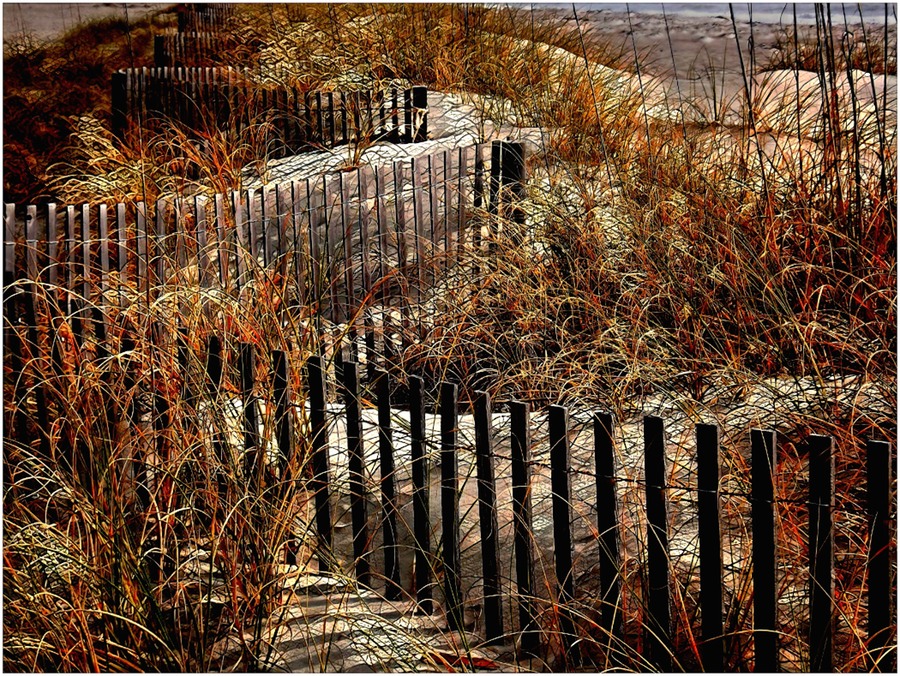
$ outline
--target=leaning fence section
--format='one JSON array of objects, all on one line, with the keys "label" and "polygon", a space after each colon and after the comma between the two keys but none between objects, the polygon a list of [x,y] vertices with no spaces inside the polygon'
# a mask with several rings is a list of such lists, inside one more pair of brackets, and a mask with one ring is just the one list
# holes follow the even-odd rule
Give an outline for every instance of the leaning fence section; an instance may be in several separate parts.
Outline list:
[{"label": "leaning fence section", "polygon": [[271,156],[280,156],[311,148],[385,141],[409,143],[427,139],[427,91],[425,87],[363,91],[303,91],[296,87],[258,82],[252,70],[225,66],[200,68],[169,67],[124,69],[112,75],[112,130],[117,138],[124,139],[130,129],[155,130],[166,124],[174,125],[195,138],[202,139],[214,130],[227,131],[239,138],[247,133],[262,140]]},{"label": "leaning fence section", "polygon": [[264,284],[284,287],[286,304],[330,326],[344,326],[355,354],[361,343],[372,357],[390,349],[384,341],[398,339],[398,350],[412,342],[423,319],[419,308],[465,247],[484,248],[488,242],[490,214],[516,216],[525,156],[520,143],[496,142],[452,149],[383,166],[364,165],[326,175],[210,196],[161,198],[152,203],[6,206],[6,265],[10,278],[49,285],[62,302],[78,339],[94,322],[85,317],[88,308],[102,318],[136,304],[159,302],[171,288],[200,290],[200,303],[209,303],[210,291],[248,300]]},{"label": "leaning fence section", "polygon": [[[807,527],[804,532],[808,584],[796,592],[794,619],[805,616],[800,633],[802,657],[786,657],[785,636],[796,632],[783,609],[786,577],[780,574],[778,512],[797,497],[778,486],[779,446],[800,441],[779,438],[773,430],[749,430],[750,466],[740,498],[749,503],[749,557],[728,564],[732,577],[724,576],[724,501],[738,496],[723,489],[723,456],[718,425],[696,424],[691,455],[697,481],[686,484],[674,478],[665,420],[651,415],[628,425],[643,427],[643,465],[639,478],[623,474],[618,446],[622,426],[609,412],[586,414],[558,405],[541,412],[515,399],[494,407],[487,392],[476,392],[472,402],[459,401],[456,383],[426,383],[414,375],[397,384],[384,371],[368,386],[360,386],[358,363],[346,361],[335,368],[335,387],[342,409],[326,408],[325,397],[310,397],[311,417],[322,422],[313,463],[318,469],[318,543],[331,543],[332,550],[320,550],[323,561],[344,560],[361,585],[418,601],[421,612],[432,613],[437,599],[451,629],[471,628],[471,608],[479,609],[478,627],[488,644],[514,640],[525,653],[555,656],[567,670],[599,662],[586,646],[603,643],[607,669],[643,665],[643,670],[727,670],[732,641],[748,638],[754,671],[769,672],[802,665],[814,672],[834,671],[841,603],[835,582],[835,562],[847,554],[836,549],[834,467],[837,450],[832,437],[813,435],[801,442],[810,450],[806,497]],[[884,611],[896,608],[896,584],[891,570],[890,445],[873,439],[866,444],[869,542],[866,569],[855,583],[869,608],[867,669],[891,672],[896,659],[895,624]],[[687,581],[674,546],[673,514],[677,504],[678,520],[698,523]],[[642,524],[623,524],[623,488],[631,482],[642,499]],[[753,613],[747,629],[736,630],[725,620],[735,615],[731,606],[752,598]],[[305,365],[309,384],[321,389],[327,362],[316,356]],[[340,542],[331,525],[352,513],[352,535]],[[739,598],[733,578],[752,579],[752,593]],[[409,412],[389,414],[400,392]],[[694,623],[692,644],[676,627]],[[674,492],[693,495],[686,507],[672,498]],[[364,505],[380,500],[380,513],[367,515]],[[693,619],[676,614],[694,603]],[[641,570],[624,566],[636,556]],[[340,487],[349,474],[349,491]]]}]

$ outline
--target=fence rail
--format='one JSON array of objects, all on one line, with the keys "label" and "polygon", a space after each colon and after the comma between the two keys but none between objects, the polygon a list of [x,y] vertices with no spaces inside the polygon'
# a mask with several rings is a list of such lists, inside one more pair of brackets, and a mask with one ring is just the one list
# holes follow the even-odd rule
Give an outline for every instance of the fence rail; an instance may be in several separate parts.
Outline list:
[{"label": "fence rail", "polygon": [[133,127],[151,131],[166,122],[175,124],[194,136],[217,129],[230,131],[239,135],[252,132],[260,136],[272,156],[284,155],[313,147],[331,147],[344,144],[381,141],[404,142],[420,142],[427,138],[427,89],[421,86],[403,90],[337,92],[305,91],[284,85],[265,85],[254,81],[251,70],[226,67],[204,68],[145,68],[120,70],[112,75],[112,129],[115,136],[122,140]]}]

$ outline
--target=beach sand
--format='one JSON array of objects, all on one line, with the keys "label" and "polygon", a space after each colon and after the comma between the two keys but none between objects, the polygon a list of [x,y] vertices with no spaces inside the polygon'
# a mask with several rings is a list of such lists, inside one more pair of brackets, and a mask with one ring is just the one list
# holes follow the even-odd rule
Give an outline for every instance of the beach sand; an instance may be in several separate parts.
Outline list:
[{"label": "beach sand", "polygon": [[[634,73],[645,91],[650,90],[655,97],[664,93],[670,104],[680,101],[706,111],[721,109],[723,101],[730,114],[723,122],[736,127],[746,122],[740,112],[741,104],[748,97],[768,96],[768,92],[760,92],[761,86],[770,81],[783,82],[785,71],[771,71],[767,67],[783,38],[794,35],[794,26],[789,12],[783,22],[746,21],[739,18],[733,23],[729,15],[714,12],[719,7],[711,7],[710,15],[702,18],[661,12],[653,13],[644,8],[630,13],[603,8],[599,3],[596,9],[573,9],[571,5],[535,10],[536,19],[577,35],[580,29],[588,57],[592,59],[611,52],[621,55],[621,67]],[[887,107],[895,120],[896,102],[896,74],[877,76],[870,87],[858,87],[860,95],[881,98],[881,88],[888,87]],[[861,39],[864,27],[850,17],[845,28],[842,15],[835,15],[833,29],[836,49],[840,49],[842,37],[847,33],[850,44]],[[800,41],[816,41],[816,26],[801,23],[796,29]],[[865,25],[865,31],[871,36],[882,36],[884,30],[883,23]],[[888,40],[896,54],[896,22],[890,22]]]},{"label": "beach sand", "polygon": [[170,6],[166,4],[150,3],[45,3],[2,3],[4,41],[26,36],[41,40],[47,40],[57,38],[78,25],[90,21],[110,17],[119,17],[133,22]]}]

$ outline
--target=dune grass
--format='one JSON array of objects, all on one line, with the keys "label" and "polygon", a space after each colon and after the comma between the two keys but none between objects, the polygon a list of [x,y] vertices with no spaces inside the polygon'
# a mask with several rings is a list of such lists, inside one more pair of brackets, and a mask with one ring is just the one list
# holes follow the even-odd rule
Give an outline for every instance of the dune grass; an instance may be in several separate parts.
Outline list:
[{"label": "dune grass", "polygon": [[[748,72],[736,103],[740,125],[697,103],[664,95],[632,58],[522,9],[451,5],[320,5],[240,7],[232,29],[244,44],[259,44],[259,77],[283,77],[288,63],[304,88],[400,81],[479,97],[484,113],[544,129],[545,144],[529,161],[524,224],[504,220],[491,252],[471,250],[433,291],[420,340],[388,367],[401,383],[411,374],[461,382],[463,401],[482,388],[499,401],[517,398],[587,410],[606,407],[626,422],[653,408],[677,412],[686,423],[716,421],[723,425],[725,511],[736,562],[747,557],[746,436],[752,426],[775,427],[781,436],[779,531],[784,595],[803,589],[806,543],[806,436],[832,434],[837,448],[838,663],[844,671],[868,669],[863,571],[867,537],[862,524],[866,439],[896,442],[896,113],[877,87],[897,61],[894,29],[868,25],[850,40],[833,40],[824,11],[811,37],[788,26],[766,70],[801,67],[781,82]],[[71,316],[58,303],[58,290],[43,284],[35,289],[37,317],[54,328],[5,359],[4,520],[4,669],[21,671],[254,670],[269,665],[287,612],[282,589],[312,554],[307,486],[309,438],[300,373],[314,346],[309,303],[288,280],[258,270],[244,303],[177,278],[159,288],[159,301],[110,310],[109,325],[131,327],[108,356],[74,347]],[[64,203],[144,199],[188,189],[217,193],[241,187],[243,167],[268,159],[261,130],[238,139],[208,130],[203,153],[176,128],[117,147],[105,128],[110,72],[149,56],[151,30],[170,24],[169,16],[127,27],[105,23],[72,32],[56,45],[5,45],[5,200],[23,202],[50,196]],[[245,476],[237,364],[227,361],[221,393],[207,378],[207,338],[254,344],[259,355],[288,350],[295,403],[294,454],[286,467],[266,476]],[[728,669],[751,669],[752,590],[746,566],[729,567]],[[676,567],[676,664],[682,669],[698,666],[695,567]],[[623,565],[628,639],[639,643],[643,610],[640,547],[630,547]],[[803,594],[783,608],[785,667],[808,669]],[[584,651],[598,668],[609,666],[612,652],[590,603],[576,611]],[[636,490],[623,494],[625,540],[643,542],[641,494]],[[259,363],[253,384],[258,394],[271,391],[270,365]],[[187,328],[188,378],[178,366],[178,327]],[[275,413],[263,407],[261,439],[275,439]],[[551,642],[560,610],[551,605],[541,624]],[[623,647],[625,667],[648,670],[641,657]],[[34,116],[29,106],[38,96],[51,115]],[[49,424],[37,417],[38,397],[47,403]],[[814,82],[801,92],[801,70]]]}]

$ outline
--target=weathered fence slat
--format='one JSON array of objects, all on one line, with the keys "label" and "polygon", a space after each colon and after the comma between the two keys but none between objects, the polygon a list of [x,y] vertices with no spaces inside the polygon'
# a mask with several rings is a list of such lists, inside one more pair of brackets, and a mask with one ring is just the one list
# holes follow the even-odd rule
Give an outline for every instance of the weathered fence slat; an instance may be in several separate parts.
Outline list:
[{"label": "weathered fence slat", "polygon": [[458,433],[457,414],[457,384],[444,382],[440,388],[441,448],[441,488],[443,564],[445,609],[448,626],[452,631],[463,630],[463,615],[461,581],[461,569],[459,545],[459,507],[457,437]]},{"label": "weathered fence slat", "polygon": [[148,253],[148,233],[147,226],[148,214],[145,202],[141,201],[136,204],[136,209],[137,267],[137,289],[148,294],[150,285],[148,275],[149,264]]},{"label": "weathered fence slat", "polygon": [[699,423],[696,427],[698,482],[698,523],[700,571],[701,653],[703,669],[708,672],[720,672],[724,670],[723,607],[720,505],[719,487],[720,465],[719,427],[715,425]]},{"label": "weathered fence slat", "polygon": [[289,375],[288,353],[282,350],[274,350],[272,354],[273,390],[275,409],[275,416],[276,436],[279,452],[280,480],[285,481],[290,462],[293,458],[293,449],[291,415],[291,397]]},{"label": "weathered fence slat", "polygon": [[[26,213],[25,233],[27,246],[26,253],[28,279],[33,281],[25,288],[24,301],[24,319],[28,332],[28,349],[34,357],[40,356],[39,333],[35,307],[37,295],[36,281],[40,280],[41,275],[38,263],[38,227],[36,206],[28,206]],[[40,442],[39,447],[40,457],[49,459],[51,451],[49,413],[47,406],[46,384],[40,380],[40,376],[35,376],[33,392],[37,422],[37,432]],[[9,355],[14,357],[10,362],[14,374],[21,372],[20,354],[12,355],[12,350],[22,349],[17,346],[18,334],[7,347],[10,351]],[[17,431],[28,439],[25,407],[17,407],[22,417],[16,426]],[[103,359],[109,354],[98,339],[98,359]],[[36,482],[26,479],[29,490],[38,490]],[[7,466],[5,471],[10,472],[11,467]],[[31,443],[29,438],[25,443]]]},{"label": "weathered fence slat", "polygon": [[80,315],[81,303],[75,294],[76,284],[76,262],[78,246],[78,240],[76,236],[76,213],[74,204],[66,207],[66,285],[68,316],[74,336],[78,345],[82,347],[84,343],[83,328]]},{"label": "weathered fence slat", "polygon": [[90,326],[91,322],[88,318],[89,313],[88,308],[91,302],[91,253],[90,249],[91,239],[91,229],[90,206],[87,204],[81,204],[81,273],[82,277],[81,284],[81,294],[82,298],[79,304],[81,307],[81,320],[84,326]]},{"label": "weathered fence slat", "polygon": [[425,614],[431,614],[433,609],[430,506],[429,485],[429,464],[425,451],[426,436],[424,382],[420,376],[410,376],[410,427],[413,489],[413,517],[415,548],[415,581],[416,599],[419,611]]},{"label": "weathered fence slat", "polygon": [[558,588],[560,636],[564,649],[563,657],[566,664],[576,664],[580,662],[576,643],[577,637],[575,625],[570,608],[575,596],[574,583],[572,525],[571,521],[570,452],[568,434],[568,408],[554,404],[549,410],[549,423],[552,505],[555,568]]},{"label": "weathered fence slat", "polygon": [[443,162],[443,200],[444,204],[443,225],[443,253],[441,266],[445,271],[449,266],[449,255],[451,248],[451,229],[450,225],[451,219],[451,204],[452,200],[451,187],[452,159],[453,155],[450,150],[444,150],[442,154]]},{"label": "weathered fence slat", "polygon": [[[48,238],[49,277],[48,280],[51,287],[57,287],[59,279],[59,275],[58,271],[60,266],[58,247],[58,228],[56,207],[56,203],[48,203],[47,208]],[[124,223],[124,205],[120,205],[122,213],[122,217],[120,223]],[[120,243],[122,238],[120,234]]]},{"label": "weathered fence slat", "polygon": [[25,233],[26,245],[25,249],[26,269],[27,279],[31,281],[39,281],[39,273],[37,256],[38,252],[37,213],[37,207],[29,204],[26,208],[25,221]]},{"label": "weathered fence slat", "polygon": [[500,586],[500,571],[498,522],[491,436],[491,413],[490,394],[479,390],[476,394],[474,416],[475,422],[476,466],[478,478],[478,497],[482,555],[484,620],[485,638],[488,643],[494,642],[503,637],[502,600]]},{"label": "weathered fence slat", "polygon": [[[4,222],[4,276],[3,283],[4,287],[3,302],[5,354],[9,358],[8,362],[14,374],[21,372],[23,359],[22,350],[22,345],[19,334],[15,327],[21,318],[21,297],[19,292],[13,293],[9,287],[16,282],[19,275],[19,267],[16,260],[18,248],[16,234],[16,208],[14,203],[7,203],[5,207]],[[24,407],[18,406],[19,413],[16,424],[16,435],[25,435],[24,422]],[[9,477],[11,473],[7,472],[4,477]]]},{"label": "weathered fence slat", "polygon": [[330,572],[332,565],[333,536],[331,510],[329,495],[329,469],[325,390],[323,362],[321,355],[312,355],[307,362],[307,376],[310,404],[310,422],[312,434],[312,455],[311,462],[313,474],[311,483],[315,498],[316,525],[319,542],[318,554],[319,570],[323,572]]},{"label": "weathered fence slat", "polygon": [[[193,409],[194,397],[194,388],[191,376],[190,362],[189,329],[185,326],[179,324],[176,334],[176,354],[178,367],[178,371],[182,379],[180,391],[180,395],[183,401],[188,404],[190,409]],[[193,425],[196,421],[188,414],[187,424]]]},{"label": "weathered fence slat", "polygon": [[[439,219],[438,208],[438,184],[436,181],[436,171],[434,167],[434,156],[429,154],[426,158],[426,162],[428,182],[429,228],[427,236],[427,242],[430,243],[431,258],[436,257],[438,250],[437,243],[437,231]],[[433,284],[436,278],[434,265],[429,265],[430,270],[427,277],[429,284]]]},{"label": "weathered fence slat", "polygon": [[364,454],[360,410],[359,371],[358,363],[349,362],[344,365],[343,374],[343,383],[345,399],[350,499],[353,534],[353,552],[356,579],[359,584],[371,587],[370,574],[368,520],[364,473]]},{"label": "weathered fence slat", "polygon": [[218,271],[219,284],[221,289],[227,290],[228,286],[228,264],[226,232],[225,211],[225,195],[217,193],[214,197],[214,227],[216,234],[217,245]]},{"label": "weathered fence slat", "polygon": [[540,633],[533,608],[534,588],[532,517],[530,464],[531,460],[531,438],[529,424],[529,404],[513,400],[510,405],[513,509],[514,513],[514,548],[521,641],[520,645],[523,652],[534,654],[539,649]]},{"label": "weathered fence slat", "polygon": [[100,203],[98,211],[98,224],[99,246],[100,263],[101,271],[100,280],[101,298],[103,302],[99,304],[101,307],[105,305],[106,294],[108,290],[109,276],[110,270],[108,209],[106,203]]},{"label": "weathered fence slat", "polygon": [[644,422],[645,478],[647,520],[648,576],[648,597],[649,622],[645,624],[649,661],[662,672],[672,671],[671,649],[671,593],[668,540],[668,519],[666,493],[666,467],[664,425],[662,418],[646,415]]},{"label": "weathered fence slat", "polygon": [[166,221],[168,209],[168,199],[161,198],[156,201],[155,210],[155,240],[154,253],[156,261],[156,285],[162,285],[166,279],[167,262],[166,249],[167,244]]},{"label": "weathered fence slat", "polygon": [[252,487],[259,487],[261,482],[264,458],[258,437],[258,411],[254,391],[256,363],[256,355],[255,346],[247,341],[239,344],[239,352],[238,356],[241,385],[241,393],[243,408],[242,416],[244,441],[244,475]]},{"label": "weathered fence slat", "polygon": [[600,569],[601,609],[602,627],[610,638],[610,652],[615,654],[622,643],[621,587],[620,556],[619,509],[616,488],[616,479],[614,446],[612,433],[614,420],[612,414],[597,412],[593,418],[597,505],[597,519]]},{"label": "weathered fence slat", "polygon": [[206,288],[210,286],[209,277],[210,259],[209,254],[209,236],[207,228],[207,198],[203,195],[196,195],[194,201],[194,219],[196,230],[197,250],[198,272],[197,281],[201,289]]},{"label": "weathered fence slat", "polygon": [[235,237],[234,254],[236,266],[236,286],[239,293],[250,280],[251,270],[249,266],[250,258],[248,254],[251,250],[252,244],[248,245],[249,229],[248,224],[250,212],[249,207],[249,201],[245,202],[240,191],[234,190],[232,194],[232,203],[234,223],[234,231]]},{"label": "weathered fence slat", "polygon": [[777,462],[776,435],[773,431],[753,429],[751,433],[751,499],[754,620],[755,672],[775,672],[778,668],[778,637],[776,631],[776,613],[777,605],[774,486],[774,472]]},{"label": "weathered fence slat", "polygon": [[[264,185],[260,192],[262,223],[261,227],[263,240],[264,264],[267,269],[272,265],[277,254],[277,245],[280,239],[280,229],[277,206],[274,199],[270,199],[270,186]],[[273,207],[276,211],[275,215],[271,214]]]},{"label": "weathered fence slat", "polygon": [[810,592],[810,626],[809,630],[810,672],[828,673],[832,671],[833,658],[832,647],[835,617],[833,566],[834,556],[833,524],[834,490],[834,462],[832,437],[816,435],[809,437],[809,489],[810,493],[809,520]]},{"label": "weathered fence slat", "polygon": [[406,204],[400,187],[404,173],[404,162],[393,162],[393,178],[395,213],[395,232],[398,244],[398,269],[404,272],[401,278],[402,287],[401,302],[401,347],[404,351],[409,347],[411,338],[409,328],[411,311],[410,306],[410,297],[408,281],[406,270],[408,259],[407,221]]},{"label": "weathered fence slat", "polygon": [[868,589],[868,647],[871,657],[871,669],[886,673],[893,673],[896,663],[896,634],[891,631],[896,614],[896,587],[892,585],[891,556],[891,486],[892,468],[890,443],[870,439],[867,444],[867,476],[868,492],[867,507],[869,520]]},{"label": "weathered fence slat", "polygon": [[385,595],[388,600],[396,600],[402,597],[402,591],[399,558],[397,522],[397,503],[393,437],[391,419],[390,382],[388,372],[378,371],[375,383],[378,413],[379,447],[381,480],[380,480],[382,504],[386,591]]},{"label": "weathered fence slat", "polygon": [[461,257],[465,242],[464,238],[465,228],[468,221],[468,171],[470,147],[460,147],[458,150],[458,159],[459,167],[457,181],[457,221],[456,232],[457,240],[456,255]]},{"label": "weathered fence slat", "polygon": [[[369,297],[372,289],[368,229],[370,217],[364,218],[364,208],[368,200],[368,189],[369,183],[368,176],[365,176],[361,167],[357,167],[356,171],[358,208],[357,213],[357,227],[359,234],[361,257],[361,268],[362,298],[354,300],[354,304],[363,308],[363,322],[364,342],[366,349],[366,358],[371,381],[374,376],[374,370],[376,365],[374,320]],[[371,168],[366,172],[371,176]]]},{"label": "weathered fence slat", "polygon": [[416,301],[421,302],[424,287],[423,270],[425,258],[424,245],[424,201],[422,181],[422,163],[419,158],[412,158],[410,162],[412,179],[412,190],[413,206],[415,254],[416,282]]},{"label": "weathered fence slat", "polygon": [[[338,175],[339,192],[341,203],[340,215],[341,223],[341,243],[342,265],[344,273],[344,290],[341,306],[340,321],[349,323],[348,330],[351,346],[351,350],[356,351],[356,327],[353,321],[354,291],[354,280],[352,260],[353,250],[353,234],[354,230],[350,225],[350,202],[349,187],[344,178],[345,173],[341,171]],[[357,357],[353,353],[353,358]]]}]

